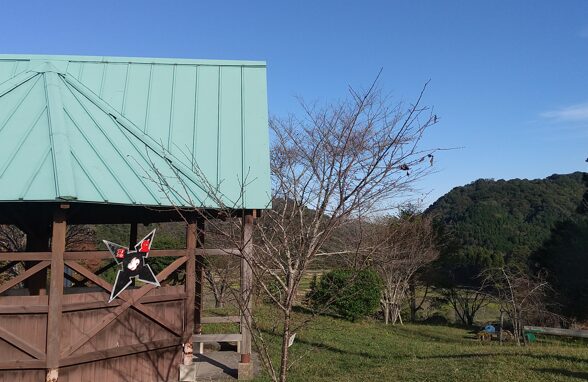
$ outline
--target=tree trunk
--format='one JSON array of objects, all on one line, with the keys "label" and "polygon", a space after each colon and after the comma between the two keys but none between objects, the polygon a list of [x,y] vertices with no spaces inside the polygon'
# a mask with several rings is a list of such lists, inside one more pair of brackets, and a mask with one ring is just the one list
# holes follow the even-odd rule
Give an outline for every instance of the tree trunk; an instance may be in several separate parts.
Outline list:
[{"label": "tree trunk", "polygon": [[216,297],[215,295],[215,308],[223,308],[224,306],[224,296]]},{"label": "tree trunk", "polygon": [[280,364],[280,368],[279,381],[282,382],[286,382],[287,377],[288,365],[289,348],[290,332],[290,311],[284,313],[284,325],[282,337],[282,347]]},{"label": "tree trunk", "polygon": [[417,309],[416,304],[416,295],[415,286],[411,283],[409,287],[410,303],[410,318],[411,322],[416,322],[416,313]]}]

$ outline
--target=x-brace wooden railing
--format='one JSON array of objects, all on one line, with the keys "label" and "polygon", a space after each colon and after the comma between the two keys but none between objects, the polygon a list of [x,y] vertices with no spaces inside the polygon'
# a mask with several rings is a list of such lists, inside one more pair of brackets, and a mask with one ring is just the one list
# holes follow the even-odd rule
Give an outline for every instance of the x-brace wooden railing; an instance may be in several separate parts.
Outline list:
[{"label": "x-brace wooden railing", "polygon": [[[0,338],[4,340],[17,348],[27,354],[38,360],[45,360],[46,358],[45,352],[5,329],[0,326]],[[0,285],[0,294],[5,291],[22,282],[33,275],[44,269],[50,265],[50,261],[41,261],[12,279]]]},{"label": "x-brace wooden railing", "polygon": [[[111,312],[104,317],[91,329],[82,335],[80,339],[61,351],[60,358],[65,358],[71,355],[78,349],[90,340],[124,312],[130,308],[133,307],[167,329],[171,330],[167,323],[160,317],[155,318],[154,312],[149,308],[140,303],[139,300],[155,287],[150,284],[146,284],[136,290],[130,291],[124,298],[125,302],[117,307]],[[188,260],[188,256],[184,256],[177,259],[169,265],[156,276],[158,281],[162,282],[178,268]],[[67,261],[67,265],[79,273],[85,272],[84,276],[90,278],[89,270],[88,270],[76,263]],[[112,290],[112,286],[104,281],[95,280],[94,281],[100,286],[107,290]]]}]

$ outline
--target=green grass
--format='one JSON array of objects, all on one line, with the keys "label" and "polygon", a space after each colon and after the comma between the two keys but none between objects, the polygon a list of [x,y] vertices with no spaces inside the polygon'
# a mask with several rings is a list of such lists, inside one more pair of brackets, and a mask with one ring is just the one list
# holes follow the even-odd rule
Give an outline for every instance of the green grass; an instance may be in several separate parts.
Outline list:
[{"label": "green grass", "polygon": [[[526,348],[513,345],[500,346],[496,343],[480,343],[475,339],[475,335],[467,330],[453,327],[410,324],[402,326],[386,326],[379,322],[370,320],[357,323],[352,323],[329,317],[318,317],[302,332],[298,334],[291,350],[293,359],[297,361],[290,374],[290,381],[474,381],[579,381],[588,379],[588,342],[580,340],[561,341],[547,338]],[[269,318],[267,334],[276,347],[279,339],[271,333]],[[267,381],[267,377],[261,376],[256,381]],[[304,319],[304,314],[297,314],[297,320]],[[265,313],[265,309],[260,309],[258,313]]]}]

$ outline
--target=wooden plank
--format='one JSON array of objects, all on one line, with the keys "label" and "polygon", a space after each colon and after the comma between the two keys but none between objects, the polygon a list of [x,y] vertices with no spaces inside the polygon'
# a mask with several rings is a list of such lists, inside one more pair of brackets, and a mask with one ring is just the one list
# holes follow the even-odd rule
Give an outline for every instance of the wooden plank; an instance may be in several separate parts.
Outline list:
[{"label": "wooden plank", "polygon": [[51,272],[49,302],[46,343],[47,355],[47,369],[59,368],[61,336],[61,325],[64,281],[64,261],[63,256],[65,251],[66,239],[66,231],[65,210],[58,209],[54,212],[52,237],[51,244],[52,255],[51,264]]},{"label": "wooden plank", "polygon": [[573,337],[584,338],[588,338],[588,330],[569,329],[555,328],[546,327],[528,326],[524,326],[524,331],[532,332],[538,334],[554,335],[559,336]]},{"label": "wooden plank", "polygon": [[[118,306],[122,304],[124,300],[119,300],[117,299],[109,303],[105,300],[106,301],[96,301],[80,303],[69,304],[63,305],[63,311],[68,312],[90,310],[110,308]],[[185,299],[186,297],[184,293],[169,295],[145,296],[138,300],[141,304],[177,301]]]},{"label": "wooden plank", "polygon": [[[83,335],[80,339],[72,344],[62,351],[62,357],[67,357],[86,343],[115,319],[155,287],[151,284],[145,284],[140,288],[130,293],[130,298],[123,304],[114,309],[112,312],[107,315],[91,329],[85,333]],[[169,265],[161,272],[157,276],[158,281],[161,282],[165,279],[187,260],[186,256],[181,258],[177,259]]]},{"label": "wooden plank", "polygon": [[12,370],[41,369],[45,369],[45,360],[14,360],[12,361],[0,361],[0,370]]},{"label": "wooden plank", "polygon": [[[157,323],[165,329],[177,336],[181,336],[179,332],[173,329],[173,325],[157,315],[159,314],[153,309],[143,305],[138,301],[131,306],[149,318]],[[112,290],[112,285],[94,274],[86,268],[79,264],[73,261],[66,261],[67,266],[71,268],[110,293]],[[128,301],[129,298],[127,293],[122,293],[117,297],[123,300]]]},{"label": "wooden plank", "polygon": [[0,261],[49,261],[51,258],[51,252],[0,252]]},{"label": "wooden plank", "polygon": [[224,256],[228,255],[235,256],[239,256],[241,255],[241,251],[237,248],[219,249],[212,249],[200,248],[196,249],[196,255],[207,256]]},{"label": "wooden plank", "polygon": [[[97,301],[63,304],[62,312],[69,312],[110,308],[118,306],[122,304],[124,300],[116,300],[110,303],[105,300],[103,301]],[[48,305],[0,305],[0,315],[17,314],[39,314],[48,312]],[[148,296],[145,296],[138,301],[142,304],[146,304],[177,301],[184,300],[186,297],[185,293],[178,293],[180,294]]]},{"label": "wooden plank", "polygon": [[181,345],[181,339],[177,338],[167,339],[118,347],[69,357],[61,361],[61,366],[70,366],[78,364],[96,361],[139,353],[154,350],[158,350]]},{"label": "wooden plank", "polygon": [[0,338],[1,338],[27,354],[39,360],[45,360],[45,353],[23,339],[16,336],[0,326]]},{"label": "wooden plank", "polygon": [[[97,270],[97,271],[93,273],[98,276],[103,273],[107,270],[117,265],[116,260],[115,262],[114,260]],[[73,287],[79,287],[85,285],[89,279],[83,276],[81,280],[77,280],[72,286]]]},{"label": "wooden plank", "polygon": [[194,334],[201,334],[202,328],[201,320],[203,308],[203,296],[204,274],[204,260],[203,256],[198,254],[198,248],[202,248],[204,246],[205,236],[205,222],[201,217],[197,221],[197,237],[196,248],[197,246],[195,261],[195,294],[194,317]]},{"label": "wooden plank", "polygon": [[17,276],[7,281],[0,286],[0,294],[23,281],[32,275],[40,271],[50,265],[50,261],[41,261],[32,267],[23,272]]},{"label": "wooden plank", "polygon": [[[72,251],[64,253],[64,260],[82,260],[105,259],[112,259],[112,256],[109,251]],[[153,250],[149,252],[149,257],[181,257],[185,256],[185,250]]]},{"label": "wooden plank", "polygon": [[228,323],[240,323],[241,317],[239,316],[217,316],[215,317],[202,317],[201,322],[204,324],[209,324]]},{"label": "wooden plank", "polygon": [[185,313],[185,326],[183,336],[183,343],[192,343],[191,337],[194,332],[195,317],[195,295],[196,291],[195,258],[195,251],[197,244],[197,224],[190,222],[186,228],[186,255],[187,259],[186,266],[185,292],[186,296]]},{"label": "wooden plank", "polygon": [[48,313],[48,305],[0,305],[0,315],[5,314],[31,314]]},{"label": "wooden plank", "polygon": [[193,339],[195,343],[208,342],[238,342],[243,340],[242,334],[201,334],[197,335],[193,335]]}]

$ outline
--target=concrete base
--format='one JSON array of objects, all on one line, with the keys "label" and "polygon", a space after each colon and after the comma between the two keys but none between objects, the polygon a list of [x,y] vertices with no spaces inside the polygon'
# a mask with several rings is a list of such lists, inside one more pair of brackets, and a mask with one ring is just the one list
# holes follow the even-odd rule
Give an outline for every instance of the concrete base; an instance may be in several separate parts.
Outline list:
[{"label": "concrete base", "polygon": [[239,363],[238,366],[238,380],[249,380],[253,379],[253,365],[250,361],[249,363]]},{"label": "concrete base", "polygon": [[[194,354],[192,365],[179,365],[179,382],[210,381],[252,380],[258,369],[259,361],[256,354],[252,354],[250,363],[240,363],[241,355],[234,351],[235,347],[231,346],[225,351],[206,351],[205,354]],[[224,349],[224,343],[219,348]]]},{"label": "concrete base", "polygon": [[179,370],[179,382],[195,382],[197,377],[197,369],[194,364],[190,365],[180,365]]}]

